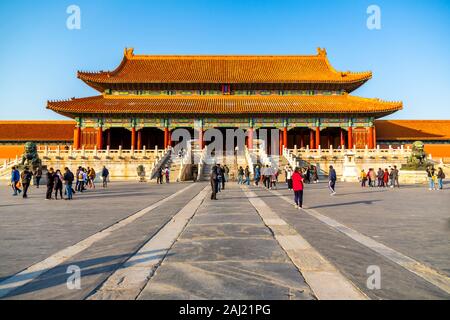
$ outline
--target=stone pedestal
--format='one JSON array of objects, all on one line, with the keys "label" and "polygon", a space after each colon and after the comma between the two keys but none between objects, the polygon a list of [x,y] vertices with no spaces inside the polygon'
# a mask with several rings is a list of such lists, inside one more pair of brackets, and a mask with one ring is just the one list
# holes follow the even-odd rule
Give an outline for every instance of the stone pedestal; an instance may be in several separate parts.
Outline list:
[{"label": "stone pedestal", "polygon": [[355,158],[355,153],[352,151],[347,151],[344,155],[344,159],[343,170],[342,174],[341,181],[346,182],[357,182],[358,180],[359,173],[356,165]]},{"label": "stone pedestal", "polygon": [[422,170],[418,171],[410,170],[400,170],[399,173],[399,183],[402,184],[426,184],[428,181],[428,176],[426,172]]}]

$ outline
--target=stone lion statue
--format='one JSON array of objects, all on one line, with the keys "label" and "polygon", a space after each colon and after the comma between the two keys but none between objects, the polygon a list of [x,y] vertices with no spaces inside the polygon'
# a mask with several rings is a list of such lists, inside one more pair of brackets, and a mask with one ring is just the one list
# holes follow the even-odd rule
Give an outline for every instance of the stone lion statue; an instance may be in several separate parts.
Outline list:
[{"label": "stone lion statue", "polygon": [[22,157],[22,161],[21,164],[27,166],[31,166],[32,168],[41,167],[42,162],[39,158],[37,150],[37,146],[35,143],[31,142],[27,142],[24,147],[24,153]]},{"label": "stone lion statue", "polygon": [[413,143],[411,151],[412,151],[410,158],[408,160],[408,164],[411,165],[415,165],[420,166],[425,164],[426,155],[424,149],[424,143],[421,141],[417,141]]}]

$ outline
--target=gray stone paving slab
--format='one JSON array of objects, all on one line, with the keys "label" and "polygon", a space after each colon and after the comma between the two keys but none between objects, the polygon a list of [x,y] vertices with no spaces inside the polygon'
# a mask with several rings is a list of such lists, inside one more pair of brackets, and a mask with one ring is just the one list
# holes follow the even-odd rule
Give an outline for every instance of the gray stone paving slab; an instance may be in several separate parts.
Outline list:
[{"label": "gray stone paving slab", "polygon": [[118,183],[110,183],[110,188],[104,190],[100,188],[81,194],[77,193],[72,201],[57,200],[45,201],[45,186],[38,189],[31,187],[30,198],[12,197],[8,187],[0,187],[0,244],[0,257],[5,257],[0,260],[0,280],[18,272],[64,248],[69,246],[146,207],[187,186],[189,184],[174,184],[157,186],[148,184],[128,183]]},{"label": "gray stone paving slab", "polygon": [[[168,203],[150,212],[128,225],[114,232],[109,236],[93,245],[57,267],[50,270],[30,283],[12,292],[8,297],[12,299],[84,299],[133,254],[147,241],[151,238],[188,202],[206,185],[197,183],[192,189],[179,195]],[[71,265],[75,265],[81,268],[81,290],[68,290],[66,283],[68,276],[66,268]]]},{"label": "gray stone paving slab", "polygon": [[421,262],[441,271],[450,277],[450,185],[446,183],[444,191],[429,191],[425,185],[408,185],[398,189],[362,189],[357,184],[343,183],[337,183],[337,196],[329,197],[325,184],[313,185],[307,185],[305,197],[305,206],[310,207],[369,237]]},{"label": "gray stone paving slab", "polygon": [[[283,200],[273,201],[264,200],[269,206],[291,225],[326,258],[332,263],[350,280],[372,299],[450,299],[446,293],[401,267],[389,261],[341,233],[334,230],[309,215],[298,210]],[[368,276],[366,267],[373,265],[381,267],[381,290],[369,290],[366,285]],[[251,188],[258,195],[263,195],[270,192],[257,188]],[[305,199],[308,206],[309,204],[307,196],[314,191],[310,189],[305,191]],[[281,190],[282,193],[291,197],[291,192],[287,190]],[[320,209],[315,209],[321,213]]]},{"label": "gray stone paving slab", "polygon": [[[138,299],[314,299],[309,287],[305,282],[301,274],[279,245],[240,189],[235,185],[229,185],[227,189],[219,194],[218,201],[207,200],[199,207],[198,212],[169,252],[170,254],[163,262],[142,292]],[[259,234],[246,235],[242,224],[249,221],[253,223],[249,227],[257,228]],[[211,206],[221,207],[223,214],[208,214]],[[233,201],[241,214],[236,215],[236,209],[227,205],[229,201]],[[198,229],[207,227],[201,231],[203,238],[197,235]],[[229,226],[223,224],[227,221],[234,221]],[[204,221],[208,221],[208,225],[202,225]]]},{"label": "gray stone paving slab", "polygon": [[245,260],[241,262],[218,262],[179,263],[173,262],[164,265],[164,269],[159,273],[157,279],[151,280],[139,298],[143,300],[158,299],[231,299],[240,299],[244,300],[251,299],[272,299],[277,300],[314,299],[306,284],[299,279],[299,273],[290,264],[269,262],[249,262]]}]

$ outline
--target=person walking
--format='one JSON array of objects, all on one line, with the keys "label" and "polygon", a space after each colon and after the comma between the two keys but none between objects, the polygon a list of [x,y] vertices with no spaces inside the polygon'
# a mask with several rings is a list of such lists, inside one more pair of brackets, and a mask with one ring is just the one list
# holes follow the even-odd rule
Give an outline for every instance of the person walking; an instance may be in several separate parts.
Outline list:
[{"label": "person walking", "polygon": [[22,191],[20,188],[20,173],[14,165],[11,170],[11,186],[13,190],[13,196],[16,196],[22,192]]},{"label": "person walking", "polygon": [[74,176],[72,172],[67,167],[64,169],[65,171],[63,178],[66,190],[67,198],[64,200],[71,200],[73,199],[72,190],[72,185],[74,180]]},{"label": "person walking", "polygon": [[76,191],[81,192],[82,192],[82,183],[83,185],[82,178],[83,180],[82,173],[82,168],[81,166],[77,168],[76,175]]},{"label": "person walking", "polygon": [[243,184],[244,170],[241,165],[238,170],[238,183],[239,185]]},{"label": "person walking", "polygon": [[221,186],[222,184],[221,189],[224,190],[225,188],[225,187],[227,180],[225,166],[220,166],[222,180],[221,181]]},{"label": "person walking", "polygon": [[438,189],[441,190],[443,189],[443,181],[445,178],[445,173],[444,173],[442,168],[440,167],[439,166],[437,175],[438,185]]},{"label": "person walking", "polygon": [[245,181],[243,182],[247,185],[250,185],[250,171],[248,166],[246,166],[244,173],[245,177]]},{"label": "person walking", "polygon": [[278,175],[278,169],[274,168],[272,168],[272,172],[271,179],[270,189],[277,189]]},{"label": "person walking", "polygon": [[211,200],[217,200],[218,182],[218,177],[217,173],[216,166],[213,166],[211,170],[210,177],[211,191],[212,189],[211,196]]},{"label": "person walking", "polygon": [[90,168],[90,170],[88,172],[88,176],[89,184],[90,188],[96,189],[95,188],[95,183],[96,173],[94,169],[95,168]]},{"label": "person walking", "polygon": [[303,178],[300,172],[300,168],[296,167],[295,170],[292,175],[292,188],[294,192],[294,204],[298,210],[299,209],[302,208],[303,204],[303,188],[304,190]]},{"label": "person walking", "polygon": [[40,184],[40,182],[42,175],[42,170],[39,166],[35,171],[34,175],[36,180],[36,188],[39,188]]},{"label": "person walking", "polygon": [[337,180],[337,175],[335,170],[331,164],[329,167],[329,189],[331,193],[330,195],[334,196],[336,193],[335,189],[335,185]]},{"label": "person walking", "polygon": [[316,184],[319,182],[319,178],[318,171],[316,166],[312,166],[312,175],[313,183]]},{"label": "person walking", "polygon": [[220,164],[216,164],[217,176],[217,193],[220,193],[222,190],[222,184],[223,178]]},{"label": "person walking", "polygon": [[[63,198],[62,192],[63,186],[63,175],[62,175],[60,170],[58,169],[57,169],[54,175],[54,184],[55,198],[57,201],[58,197],[58,193],[59,191],[61,201]],[[67,189],[66,192],[67,194]]]},{"label": "person walking", "polygon": [[360,176],[360,180],[361,186],[362,188],[366,187],[367,176],[364,169],[362,170],[361,171]]},{"label": "person walking", "polygon": [[254,178],[255,186],[259,186],[259,181],[261,178],[261,170],[259,165],[256,165],[254,172]]},{"label": "person walking", "polygon": [[288,166],[287,170],[286,171],[286,175],[288,188],[289,190],[293,190],[293,182],[292,178],[294,171],[291,166]]},{"label": "person walking", "polygon": [[55,173],[53,168],[50,168],[48,172],[47,173],[47,185],[46,200],[51,200],[54,187],[54,173]]},{"label": "person walking", "polygon": [[229,174],[230,170],[228,166],[226,165],[224,165],[224,174],[225,180],[223,181],[228,182],[229,180]]},{"label": "person walking", "polygon": [[383,175],[383,185],[385,188],[389,186],[389,176],[390,176],[389,172],[387,168],[385,168]]},{"label": "person walking", "polygon": [[168,167],[167,165],[164,171],[166,182],[168,185],[170,182],[170,169]]},{"label": "person walking", "polygon": [[106,167],[107,166],[103,166],[103,168],[101,174],[103,184],[103,188],[107,188],[108,181],[109,171]]},{"label": "person walking", "polygon": [[27,192],[31,182],[33,175],[31,171],[30,171],[28,167],[25,167],[24,171],[21,174],[21,180],[23,188],[23,198],[27,198]]},{"label": "person walking", "polygon": [[376,185],[377,175],[374,169],[372,167],[369,172],[370,176],[370,187],[375,187]]},{"label": "person walking", "polygon": [[396,187],[400,188],[399,181],[399,170],[398,170],[396,165],[394,165],[393,170],[392,186],[391,186],[392,188]]},{"label": "person walking", "polygon": [[381,167],[380,169],[379,167],[377,174],[377,187],[384,187],[384,172]]}]

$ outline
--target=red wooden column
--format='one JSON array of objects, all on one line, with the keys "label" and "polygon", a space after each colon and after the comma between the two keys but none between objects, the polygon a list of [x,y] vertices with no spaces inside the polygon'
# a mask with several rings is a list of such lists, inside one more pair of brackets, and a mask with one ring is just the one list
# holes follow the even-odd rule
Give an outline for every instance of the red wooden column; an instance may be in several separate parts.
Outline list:
[{"label": "red wooden column", "polygon": [[253,136],[254,130],[253,128],[249,128],[248,130],[248,134],[247,147],[249,149],[253,149]]},{"label": "red wooden column", "polygon": [[353,148],[353,129],[351,125],[348,129],[348,147],[349,149]]},{"label": "red wooden column", "polygon": [[314,149],[315,148],[314,137],[314,132],[311,128],[310,131],[310,140],[309,147],[310,149]]},{"label": "red wooden column", "polygon": [[73,144],[74,149],[80,149],[81,141],[81,129],[78,125],[74,130],[74,146]]},{"label": "red wooden column", "polygon": [[341,127],[340,130],[340,143],[341,149],[344,145],[345,146],[344,131]]},{"label": "red wooden column", "polygon": [[376,128],[374,124],[373,129],[373,147],[376,148],[377,148],[377,143],[376,132]]},{"label": "red wooden column", "polygon": [[283,147],[287,148],[288,144],[288,132],[287,127],[284,127],[283,130]]},{"label": "red wooden column", "polygon": [[204,146],[204,140],[203,142],[204,135],[204,131],[201,127],[201,129],[199,129],[199,145],[201,150],[203,150]]},{"label": "red wooden column", "polygon": [[168,127],[165,127],[164,130],[164,148],[167,148],[168,147],[169,135],[169,131]]},{"label": "red wooden column", "polygon": [[168,132],[168,146],[171,147],[172,145],[171,135],[172,133],[170,129]]},{"label": "red wooden column", "polygon": [[315,149],[319,149],[320,143],[320,127],[316,127],[315,132],[315,141],[316,139]]},{"label": "red wooden column", "polygon": [[96,139],[97,145],[97,150],[102,150],[103,148],[103,130],[101,126],[100,125],[97,129],[97,135]]},{"label": "red wooden column", "polygon": [[141,150],[142,148],[142,129],[138,131],[137,134],[137,150]]},{"label": "red wooden column", "polygon": [[134,127],[132,127],[131,132],[131,148],[134,149],[136,148],[136,128]]},{"label": "red wooden column", "polygon": [[301,132],[300,141],[300,148],[304,148],[305,147],[304,136],[303,132]]},{"label": "red wooden column", "polygon": [[374,141],[373,137],[374,135],[373,126],[372,126],[368,128],[368,135],[367,140],[368,140],[367,144],[369,149],[374,149]]}]

